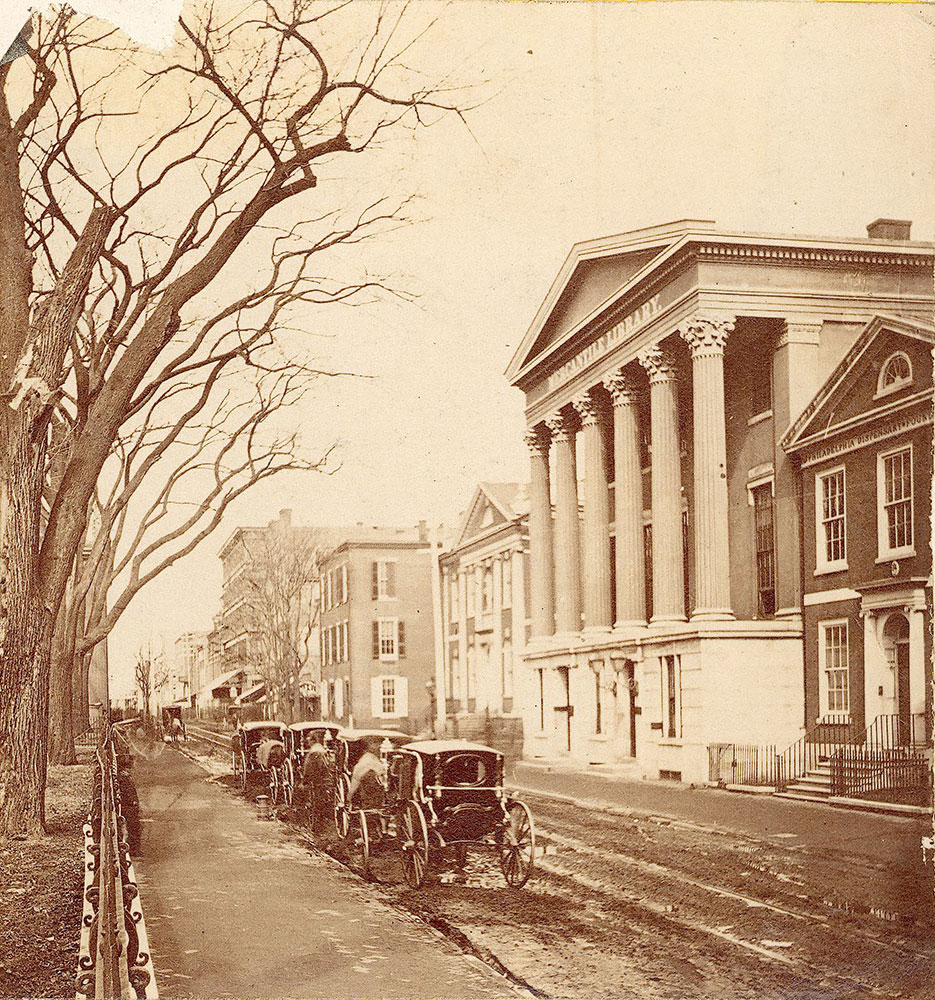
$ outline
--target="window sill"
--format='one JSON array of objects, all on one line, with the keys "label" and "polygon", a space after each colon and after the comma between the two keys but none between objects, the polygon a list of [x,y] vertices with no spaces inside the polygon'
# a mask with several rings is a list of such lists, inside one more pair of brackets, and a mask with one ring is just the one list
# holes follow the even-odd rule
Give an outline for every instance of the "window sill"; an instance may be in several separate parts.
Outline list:
[{"label": "window sill", "polygon": [[916,556],[916,552],[913,546],[895,550],[891,552],[881,553],[875,560],[875,564],[879,565],[906,558],[911,558]]},{"label": "window sill", "polygon": [[772,418],[773,414],[772,408],[751,416],[747,421],[747,426],[753,426]]},{"label": "window sill", "polygon": [[876,392],[872,397],[873,401],[887,397],[906,389],[912,385],[913,379],[911,378],[898,382]]},{"label": "window sill", "polygon": [[660,739],[658,744],[660,747],[665,746],[665,747],[682,748],[683,746],[683,740],[675,737],[665,737]]},{"label": "window sill", "polygon": [[847,571],[849,567],[845,559],[837,562],[825,564],[815,568],[813,574],[814,577]]}]

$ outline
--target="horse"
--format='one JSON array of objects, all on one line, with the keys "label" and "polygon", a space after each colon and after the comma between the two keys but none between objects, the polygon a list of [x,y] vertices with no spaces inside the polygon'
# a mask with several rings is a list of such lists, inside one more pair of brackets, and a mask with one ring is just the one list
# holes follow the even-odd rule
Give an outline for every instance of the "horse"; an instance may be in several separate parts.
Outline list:
[{"label": "horse", "polygon": [[322,826],[322,819],[326,814],[327,802],[332,782],[332,775],[325,748],[321,742],[314,742],[305,753],[302,765],[302,783],[308,789],[309,803],[309,822],[312,829],[317,831]]},{"label": "horse", "polygon": [[184,738],[184,727],[181,719],[177,717],[173,717],[169,726],[169,733],[172,744],[177,745],[180,738]]}]

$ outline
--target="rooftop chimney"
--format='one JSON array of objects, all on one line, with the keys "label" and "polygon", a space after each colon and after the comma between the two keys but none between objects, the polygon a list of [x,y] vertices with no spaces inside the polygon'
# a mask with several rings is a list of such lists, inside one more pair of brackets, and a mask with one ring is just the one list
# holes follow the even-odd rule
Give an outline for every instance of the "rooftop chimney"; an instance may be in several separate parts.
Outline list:
[{"label": "rooftop chimney", "polygon": [[282,509],[279,513],[280,526],[284,529],[288,529],[291,527],[292,515],[291,509]]},{"label": "rooftop chimney", "polygon": [[867,225],[867,238],[894,241],[909,241],[910,235],[911,221],[880,218]]}]

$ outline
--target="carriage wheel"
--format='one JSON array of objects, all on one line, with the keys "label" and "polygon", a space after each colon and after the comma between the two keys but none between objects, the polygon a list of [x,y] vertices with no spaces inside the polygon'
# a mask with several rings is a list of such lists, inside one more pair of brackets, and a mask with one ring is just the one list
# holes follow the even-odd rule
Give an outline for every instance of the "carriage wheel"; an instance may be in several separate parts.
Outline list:
[{"label": "carriage wheel", "polygon": [[497,831],[497,839],[501,869],[507,882],[511,887],[520,888],[526,883],[533,870],[535,853],[535,832],[532,814],[523,802],[513,802],[509,809],[509,819],[502,829]]},{"label": "carriage wheel", "polygon": [[240,753],[240,766],[239,770],[240,784],[240,790],[245,794],[247,790],[248,780],[247,765],[245,753]]},{"label": "carriage wheel", "polygon": [[269,770],[269,776],[268,780],[270,801],[274,805],[278,804],[280,784],[278,768],[274,767]]},{"label": "carriage wheel", "polygon": [[356,814],[359,831],[359,843],[361,851],[361,864],[362,874],[364,878],[369,879],[371,875],[370,862],[370,840],[367,815],[364,810],[358,810]]},{"label": "carriage wheel", "polygon": [[400,808],[396,822],[396,837],[400,852],[400,860],[405,880],[410,887],[417,889],[422,885],[427,871],[429,850],[427,827],[423,813],[417,802],[408,799]]},{"label": "carriage wheel", "polygon": [[294,799],[294,791],[295,779],[294,772],[291,761],[287,759],[283,766],[282,785],[283,799],[286,806],[291,807]]},{"label": "carriage wheel", "polygon": [[336,830],[339,837],[346,838],[348,833],[350,818],[350,796],[349,781],[346,775],[341,775],[336,781],[334,789],[334,821]]},{"label": "carriage wheel", "polygon": [[232,771],[234,782],[239,784],[240,780],[239,763],[240,759],[238,754],[232,751]]}]

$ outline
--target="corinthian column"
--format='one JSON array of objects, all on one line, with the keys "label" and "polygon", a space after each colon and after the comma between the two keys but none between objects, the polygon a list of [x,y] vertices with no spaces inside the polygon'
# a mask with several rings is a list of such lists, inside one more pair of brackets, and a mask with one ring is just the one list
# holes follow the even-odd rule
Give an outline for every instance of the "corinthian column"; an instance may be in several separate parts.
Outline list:
[{"label": "corinthian column", "polygon": [[554,634],[553,563],[553,531],[550,492],[549,463],[549,436],[546,428],[538,427],[527,431],[525,439],[530,452],[530,508],[528,517],[530,558],[531,633],[533,637],[545,637]]},{"label": "corinthian column", "polygon": [[652,453],[651,458],[653,585],[653,622],[685,621],[683,546],[682,541],[680,451],[678,425],[677,379],[674,358],[657,344],[640,351],[639,362],[648,374],[650,384]]},{"label": "corinthian column", "polygon": [[727,339],[734,325],[731,321],[696,318],[685,325],[679,332],[691,349],[693,379],[694,525],[695,606],[692,612],[692,619],[721,620],[733,618],[730,602],[730,581],[725,407],[724,398],[724,350]]},{"label": "corinthian column", "polygon": [[581,625],[579,525],[575,447],[576,432],[573,418],[558,414],[546,421],[556,448],[555,463],[556,496],[554,530],[555,588],[555,632],[566,635],[579,633]]},{"label": "corinthian column", "polygon": [[615,494],[615,523],[616,629],[645,625],[645,575],[642,512],[642,476],[641,471],[639,413],[636,400],[635,381],[632,375],[621,369],[605,377],[604,384],[611,395],[613,406]]},{"label": "corinthian column", "polygon": [[601,426],[604,409],[589,391],[572,401],[580,418],[583,430],[585,471],[584,486],[584,509],[582,551],[582,572],[584,621],[586,630],[608,631],[611,625],[610,539],[609,534],[609,502],[604,441]]}]

